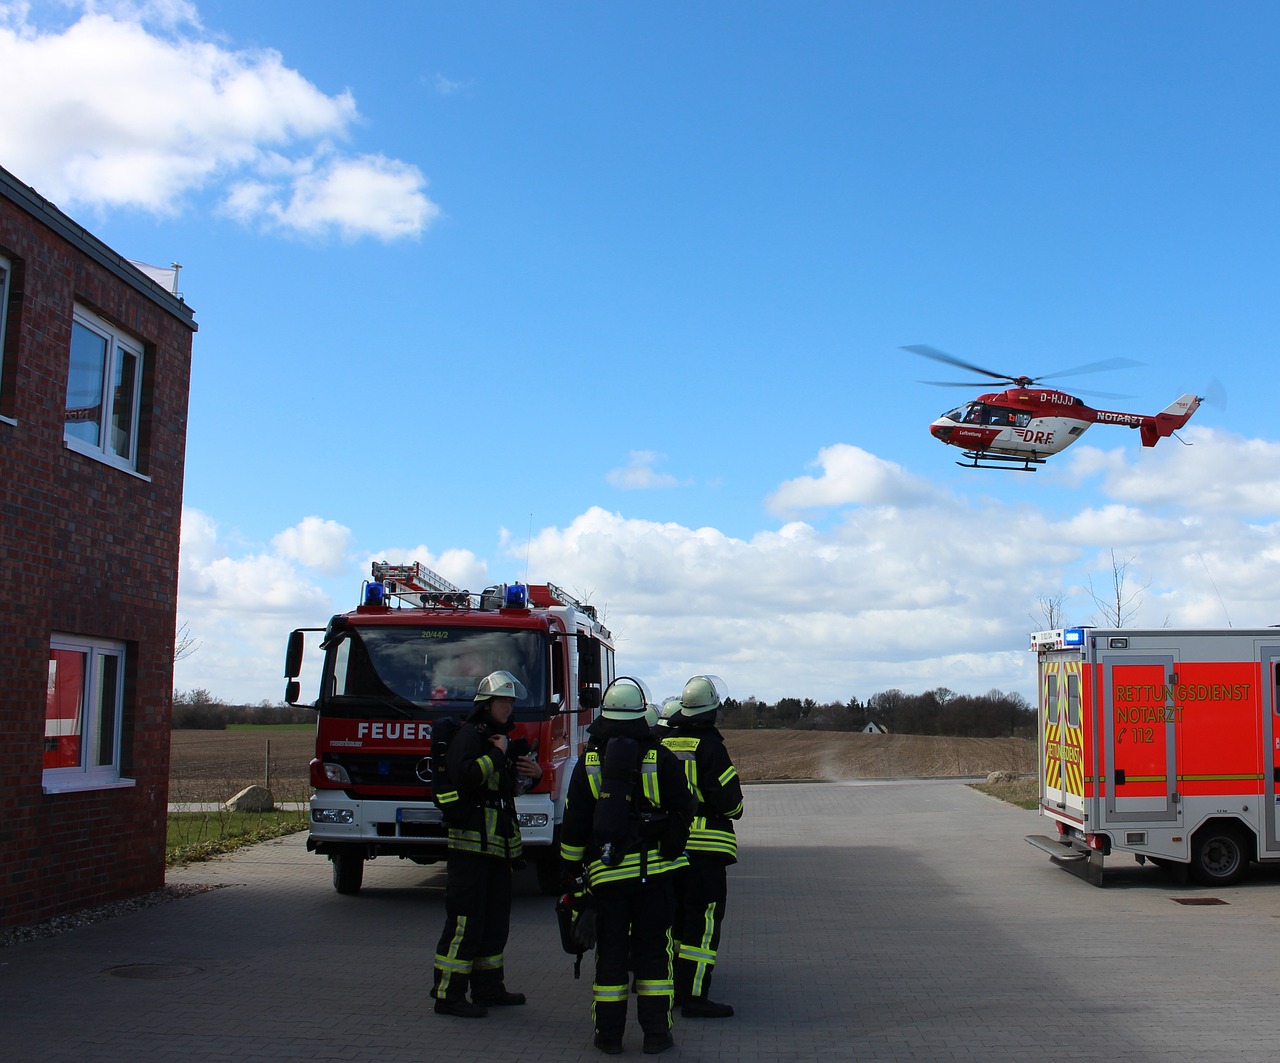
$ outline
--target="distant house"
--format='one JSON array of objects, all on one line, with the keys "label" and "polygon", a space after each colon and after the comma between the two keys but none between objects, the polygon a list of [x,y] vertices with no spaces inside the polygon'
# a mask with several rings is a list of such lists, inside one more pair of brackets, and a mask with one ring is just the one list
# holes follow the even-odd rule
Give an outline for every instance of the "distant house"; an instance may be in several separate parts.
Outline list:
[{"label": "distant house", "polygon": [[869,721],[861,730],[861,733],[884,734],[888,733],[886,728],[882,725],[873,721]]},{"label": "distant house", "polygon": [[163,884],[180,518],[194,316],[184,303],[7,171],[0,169],[0,675],[0,926],[17,925],[151,890]]}]

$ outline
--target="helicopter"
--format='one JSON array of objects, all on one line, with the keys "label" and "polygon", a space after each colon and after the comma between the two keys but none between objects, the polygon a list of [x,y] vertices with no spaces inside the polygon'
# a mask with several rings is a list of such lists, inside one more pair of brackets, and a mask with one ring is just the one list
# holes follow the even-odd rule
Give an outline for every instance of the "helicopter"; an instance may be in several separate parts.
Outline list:
[{"label": "helicopter", "polygon": [[[1091,408],[1076,396],[1055,389],[1032,387],[1041,381],[1071,375],[1139,365],[1125,358],[1103,361],[1039,377],[1013,376],[988,370],[923,344],[901,348],[911,353],[986,376],[1010,387],[1006,390],[984,394],[941,415],[930,426],[931,435],[948,445],[961,447],[967,460],[955,462],[962,467],[1034,472],[1038,466],[1079,439],[1093,423],[1119,425],[1139,429],[1143,446],[1150,447],[1184,426],[1199,407],[1203,398],[1185,393],[1156,415],[1145,415]],[[936,386],[977,387],[977,382],[923,381]],[[1123,396],[1084,392],[1114,398]]]}]

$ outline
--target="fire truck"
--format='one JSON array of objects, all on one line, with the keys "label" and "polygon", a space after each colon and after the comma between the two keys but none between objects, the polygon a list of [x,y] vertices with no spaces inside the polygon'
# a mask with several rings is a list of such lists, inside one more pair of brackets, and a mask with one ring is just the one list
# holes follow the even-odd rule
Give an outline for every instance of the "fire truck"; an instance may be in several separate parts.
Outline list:
[{"label": "fire truck", "polygon": [[290,634],[285,662],[286,702],[298,703],[306,633],[323,631],[320,688],[314,706],[317,716],[316,754],[310,765],[311,797],[307,848],[330,859],[336,891],[352,895],[362,888],[365,861],[389,855],[427,865],[445,857],[447,830],[431,792],[431,736],[433,722],[449,716],[462,720],[475,710],[474,696],[481,677],[502,668],[515,674],[528,693],[514,704],[512,739],[526,738],[543,770],[539,782],[515,799],[525,852],[536,868],[540,887],[548,894],[558,891],[558,836],[570,774],[586,743],[586,729],[598,713],[604,689],[615,675],[613,638],[592,607],[553,585],[500,584],[475,594],[457,587],[419,563],[400,565],[375,562],[356,609],[332,617],[324,629],[299,628]]},{"label": "fire truck", "polygon": [[1026,840],[1087,881],[1103,885],[1104,857],[1122,851],[1205,885],[1224,886],[1240,880],[1251,861],[1280,861],[1280,731],[1275,714],[1280,706],[1280,628],[1245,630],[1137,630],[1078,627],[1033,633],[1030,647],[1038,656],[1038,719],[1040,814],[1054,823],[1054,836],[1030,835]]}]

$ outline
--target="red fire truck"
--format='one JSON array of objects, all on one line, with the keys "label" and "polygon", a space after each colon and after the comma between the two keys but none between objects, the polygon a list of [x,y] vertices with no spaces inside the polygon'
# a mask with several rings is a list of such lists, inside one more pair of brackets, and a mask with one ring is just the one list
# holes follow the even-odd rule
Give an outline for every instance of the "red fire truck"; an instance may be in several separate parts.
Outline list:
[{"label": "red fire truck", "polygon": [[1030,648],[1038,654],[1040,814],[1055,823],[1056,835],[1026,838],[1060,864],[1101,886],[1105,856],[1124,851],[1204,884],[1223,886],[1238,881],[1251,861],[1280,861],[1280,734],[1276,714],[1280,706],[1280,628],[1217,631],[1101,629],[1080,627],[1033,633]]},{"label": "red fire truck", "polygon": [[[444,858],[447,829],[431,797],[431,723],[446,716],[464,718],[474,710],[474,695],[481,677],[503,668],[520,679],[528,693],[514,705],[512,738],[523,737],[531,743],[543,771],[539,782],[515,801],[523,841],[545,893],[558,890],[558,835],[570,773],[585,744],[585,730],[598,713],[603,690],[614,677],[614,646],[595,609],[553,585],[495,585],[476,595],[460,589],[419,563],[396,565],[377,562],[363,587],[361,602],[353,611],[333,616],[323,631],[316,753],[311,765],[310,831],[307,848],[331,859],[334,888],[345,895],[360,891],[366,860],[390,855],[425,864]],[[298,629],[291,633],[286,656],[287,702],[297,703],[306,632],[322,629]]]}]

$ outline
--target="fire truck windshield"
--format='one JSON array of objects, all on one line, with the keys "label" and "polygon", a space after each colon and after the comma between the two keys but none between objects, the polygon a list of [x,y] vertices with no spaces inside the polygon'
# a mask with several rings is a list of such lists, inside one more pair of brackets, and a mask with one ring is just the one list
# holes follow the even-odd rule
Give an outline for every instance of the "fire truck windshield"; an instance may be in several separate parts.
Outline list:
[{"label": "fire truck windshield", "polygon": [[548,703],[547,644],[544,634],[530,630],[391,625],[381,626],[350,627],[328,648],[325,687],[334,708],[341,706],[343,714],[356,707],[377,714],[387,703],[402,710],[420,709],[470,713],[478,684],[484,676],[501,668],[511,672],[523,683],[529,695],[515,704],[518,715],[546,709]]}]

